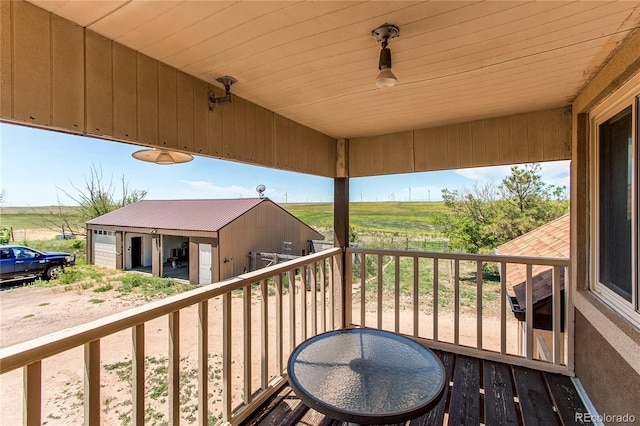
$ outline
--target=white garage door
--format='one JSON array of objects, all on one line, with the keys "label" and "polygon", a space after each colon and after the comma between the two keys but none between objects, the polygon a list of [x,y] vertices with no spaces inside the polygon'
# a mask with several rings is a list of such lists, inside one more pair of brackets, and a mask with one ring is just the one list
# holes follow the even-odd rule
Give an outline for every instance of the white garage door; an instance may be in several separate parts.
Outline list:
[{"label": "white garage door", "polygon": [[114,233],[109,231],[97,231],[97,233],[94,232],[94,255],[95,253],[94,261],[95,265],[101,266],[113,269],[116,269],[116,238]]}]

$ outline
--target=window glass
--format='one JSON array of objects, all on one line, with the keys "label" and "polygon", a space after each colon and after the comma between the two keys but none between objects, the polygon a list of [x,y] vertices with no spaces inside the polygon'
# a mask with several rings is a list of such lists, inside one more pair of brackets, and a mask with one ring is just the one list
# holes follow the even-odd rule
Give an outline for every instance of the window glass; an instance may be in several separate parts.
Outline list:
[{"label": "window glass", "polygon": [[38,253],[32,250],[25,248],[15,248],[14,250],[14,254],[16,258],[21,259],[32,258],[36,258],[38,255]]},{"label": "window glass", "polygon": [[599,131],[599,242],[599,282],[612,290],[628,301],[632,302],[632,223],[634,198],[632,192],[633,160],[634,156],[632,146],[632,110],[630,106],[601,125]]}]

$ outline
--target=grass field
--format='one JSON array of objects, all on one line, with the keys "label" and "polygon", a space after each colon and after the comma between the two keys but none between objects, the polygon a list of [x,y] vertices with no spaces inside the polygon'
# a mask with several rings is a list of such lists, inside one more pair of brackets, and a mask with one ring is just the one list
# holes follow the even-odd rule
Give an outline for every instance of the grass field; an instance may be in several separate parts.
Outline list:
[{"label": "grass field", "polygon": [[[439,251],[446,250],[446,244],[438,226],[434,224],[434,214],[447,211],[443,202],[359,202],[350,204],[350,225],[356,236],[356,242],[361,243],[368,247],[395,249],[401,249]],[[303,204],[295,204],[291,203],[281,205],[287,210],[304,222],[323,233],[327,239],[331,239],[333,234],[333,204],[329,203]]]},{"label": "grass field", "polygon": [[[356,236],[356,241],[368,247],[394,249],[407,249],[437,251],[446,250],[446,245],[438,227],[434,222],[434,214],[447,211],[443,202],[359,202],[350,204],[350,225]],[[59,207],[55,206],[46,207],[0,207],[0,226],[16,229],[34,229],[45,228],[56,230],[54,226]],[[327,239],[333,239],[333,203],[287,203],[280,205],[302,221],[324,234]],[[62,207],[62,213],[73,218],[77,208],[71,207]],[[78,228],[84,228],[83,224]]]},{"label": "grass field", "polygon": [[[357,230],[427,234],[437,232],[437,228],[433,223],[433,213],[447,211],[443,202],[359,202],[350,204],[350,225]],[[288,203],[281,206],[312,227],[333,227],[333,204],[329,203],[303,204]]]},{"label": "grass field", "polygon": [[[0,207],[0,226],[8,228],[19,229],[30,229],[53,228],[51,221],[55,220],[56,216],[61,212],[71,218],[74,222],[79,224],[80,220],[77,214],[78,208],[74,207],[42,206],[37,207]],[[84,224],[81,224],[80,228],[84,228]]]}]

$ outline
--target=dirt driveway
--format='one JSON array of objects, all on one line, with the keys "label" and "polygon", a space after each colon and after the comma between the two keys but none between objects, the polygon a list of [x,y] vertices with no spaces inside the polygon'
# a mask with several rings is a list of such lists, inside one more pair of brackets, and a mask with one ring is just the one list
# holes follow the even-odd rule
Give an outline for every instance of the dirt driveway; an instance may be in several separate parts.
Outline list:
[{"label": "dirt driveway", "polygon": [[[78,287],[68,291],[59,286],[48,288],[24,287],[0,291],[0,346],[4,348],[61,330],[102,318],[149,302],[141,296],[132,294],[123,297],[114,290],[99,293]],[[83,424],[83,350],[81,346],[42,361],[42,424],[55,425]],[[101,339],[101,379],[102,423],[108,425],[131,425],[131,380],[132,336],[130,328]],[[167,407],[168,321],[166,316],[145,323],[146,425],[165,424],[168,417]],[[182,424],[195,423],[197,410],[198,306],[180,310],[181,382]],[[222,300],[218,298],[209,301],[209,411],[213,417],[219,416],[222,405],[221,363],[222,343]],[[0,425],[23,425],[22,370],[15,370],[0,376]],[[260,303],[257,297],[252,299],[252,386],[258,390],[260,382]],[[233,405],[241,404],[244,369],[242,343],[232,348],[232,367]],[[240,342],[244,333],[242,297],[232,298],[232,337]],[[274,377],[278,374],[275,353],[269,360],[269,376]],[[275,341],[275,327],[271,327],[269,339]],[[271,323],[275,323],[274,308],[270,308]],[[288,328],[283,333],[284,340],[289,343]],[[287,310],[288,300],[282,306]]]},{"label": "dirt driveway", "polygon": [[[114,290],[97,293],[92,288],[84,289],[78,287],[65,291],[63,286],[47,288],[22,287],[0,292],[0,347],[6,347],[60,330],[89,322],[149,302],[140,296],[132,294],[123,296]],[[82,424],[83,415],[83,348],[79,347],[42,361],[42,424],[53,425]],[[131,424],[131,360],[132,334],[128,329],[101,339],[101,379],[102,423],[108,425],[120,425]],[[168,319],[164,317],[145,323],[146,395],[146,425],[163,424],[169,417],[166,409],[167,393]],[[194,306],[180,311],[181,379],[182,424],[195,423],[197,410],[197,385],[198,309]],[[209,411],[215,417],[220,413],[222,399],[221,374],[222,332],[222,306],[219,299],[209,301]],[[22,370],[16,370],[0,376],[0,425],[23,425]],[[244,374],[242,336],[245,335],[242,298],[238,295],[232,299],[232,340],[237,343],[232,346],[232,381],[234,406],[242,402],[242,386]],[[256,390],[260,383],[260,303],[258,295],[252,298],[251,330],[252,350],[252,382]],[[463,316],[460,321],[461,341],[474,343],[475,316]],[[439,327],[441,339],[453,336],[453,317],[450,312],[439,311]],[[485,341],[499,339],[499,320],[487,317],[483,320]],[[269,347],[275,349],[275,299],[269,297]],[[283,299],[284,321],[283,328],[284,352],[289,351],[288,296]],[[411,334],[412,312],[400,311],[401,332]],[[422,313],[420,317],[421,330],[429,330],[433,320],[430,314]],[[277,375],[277,361],[274,353],[269,359],[270,378]],[[383,329],[393,330],[392,314],[384,319]],[[367,325],[375,324],[375,312],[367,311]],[[510,339],[510,346],[515,346],[517,339]]]}]

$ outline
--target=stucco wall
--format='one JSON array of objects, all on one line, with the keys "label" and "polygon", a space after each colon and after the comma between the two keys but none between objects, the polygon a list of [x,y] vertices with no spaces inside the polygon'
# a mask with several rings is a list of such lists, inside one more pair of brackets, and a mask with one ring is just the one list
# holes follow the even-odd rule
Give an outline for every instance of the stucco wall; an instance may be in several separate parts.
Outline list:
[{"label": "stucco wall", "polygon": [[576,314],[576,333],[575,337],[576,349],[575,355],[576,369],[576,374],[586,389],[589,397],[600,415],[620,415],[629,414],[635,416],[636,421],[640,422],[640,376],[620,355],[612,346],[578,310]]},{"label": "stucco wall", "polygon": [[633,411],[636,421],[640,421],[640,331],[603,302],[592,294],[589,270],[590,262],[590,216],[589,133],[589,112],[640,71],[640,31],[636,30],[616,52],[592,80],[579,94],[573,103],[571,188],[571,244],[573,301],[575,305],[575,371],[599,414],[622,414]]}]

